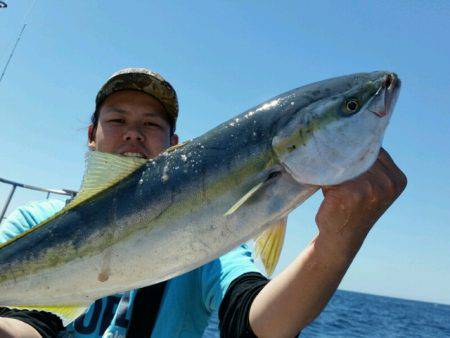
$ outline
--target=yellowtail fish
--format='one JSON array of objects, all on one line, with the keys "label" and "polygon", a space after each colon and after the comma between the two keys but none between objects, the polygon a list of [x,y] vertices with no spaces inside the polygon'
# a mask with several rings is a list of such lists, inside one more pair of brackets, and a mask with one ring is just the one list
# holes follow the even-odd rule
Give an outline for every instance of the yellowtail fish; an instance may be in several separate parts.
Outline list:
[{"label": "yellowtail fish", "polygon": [[357,73],[304,86],[280,95],[225,122],[201,136],[178,146],[169,149],[156,158],[148,160],[92,151],[87,154],[86,169],[80,193],[62,211],[28,231],[0,246],[0,306],[47,310],[59,314],[68,324],[96,299],[112,294],[149,285],[172,278],[205,264],[251,238],[256,238],[256,250],[270,274],[278,261],[283,242],[288,214],[316,191],[319,186],[338,184],[364,173],[375,161],[400,88],[399,78],[391,72]]}]

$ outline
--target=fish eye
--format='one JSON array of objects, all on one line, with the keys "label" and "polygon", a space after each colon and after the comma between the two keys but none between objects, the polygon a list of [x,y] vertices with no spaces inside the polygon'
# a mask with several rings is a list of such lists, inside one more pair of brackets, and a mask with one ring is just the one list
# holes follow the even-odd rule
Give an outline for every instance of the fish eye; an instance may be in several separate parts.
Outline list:
[{"label": "fish eye", "polygon": [[343,108],[343,112],[347,115],[351,115],[355,113],[359,110],[360,106],[360,103],[358,99],[354,98],[350,98],[350,99],[345,100]]}]

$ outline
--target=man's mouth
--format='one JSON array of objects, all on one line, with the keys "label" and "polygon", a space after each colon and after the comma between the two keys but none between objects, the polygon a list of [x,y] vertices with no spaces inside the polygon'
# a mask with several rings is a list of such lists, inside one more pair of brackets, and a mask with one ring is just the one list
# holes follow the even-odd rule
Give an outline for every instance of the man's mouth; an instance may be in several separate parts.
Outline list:
[{"label": "man's mouth", "polygon": [[144,158],[145,160],[146,156],[140,153],[136,152],[125,152],[121,154],[124,156],[131,157],[133,157]]}]

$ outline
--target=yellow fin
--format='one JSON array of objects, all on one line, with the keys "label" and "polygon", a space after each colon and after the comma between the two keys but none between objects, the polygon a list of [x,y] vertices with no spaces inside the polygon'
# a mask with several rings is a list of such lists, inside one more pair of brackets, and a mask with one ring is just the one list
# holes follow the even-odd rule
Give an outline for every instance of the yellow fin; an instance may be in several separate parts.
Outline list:
[{"label": "yellow fin", "polygon": [[107,153],[96,151],[89,151],[86,155],[86,167],[81,188],[75,198],[64,208],[67,209],[79,204],[100,192],[110,187],[124,178],[133,172],[148,161],[145,159],[134,157],[128,157],[120,155]]},{"label": "yellow fin", "polygon": [[286,229],[287,221],[287,217],[285,217],[271,225],[270,227],[259,235],[255,241],[255,256],[260,257],[267,273],[270,276],[273,272],[278,262],[284,241]]},{"label": "yellow fin", "polygon": [[74,320],[85,312],[88,306],[83,305],[79,305],[57,306],[34,306],[22,305],[20,306],[7,306],[10,308],[26,310],[33,310],[50,312],[60,317],[63,322],[63,325],[66,326]]},{"label": "yellow fin", "polygon": [[261,182],[254,187],[248,192],[236,203],[224,214],[224,216],[228,216],[232,214],[242,206],[251,196],[261,188],[264,183],[265,182]]},{"label": "yellow fin", "polygon": [[33,227],[10,239],[4,243],[0,243],[0,249],[12,244],[14,242],[32,232],[37,230],[63,214],[68,210],[77,205],[85,201],[96,194],[108,188],[121,180],[136,170],[147,162],[146,158],[128,157],[120,155],[107,153],[96,151],[89,151],[86,155],[86,167],[81,188],[76,197],[72,200],[61,210],[52,216]]}]

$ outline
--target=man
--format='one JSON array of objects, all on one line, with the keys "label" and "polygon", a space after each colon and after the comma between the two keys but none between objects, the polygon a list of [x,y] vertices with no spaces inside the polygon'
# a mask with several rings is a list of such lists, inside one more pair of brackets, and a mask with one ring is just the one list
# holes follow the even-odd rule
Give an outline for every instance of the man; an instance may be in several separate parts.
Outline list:
[{"label": "man", "polygon": [[[406,187],[406,178],[385,151],[381,150],[377,161],[368,172],[353,180],[337,186],[323,188],[324,200],[315,219],[320,232],[289,266],[271,282],[257,272],[247,246],[243,245],[216,260],[188,273],[163,283],[98,300],[89,309],[87,313],[74,321],[63,333],[77,337],[102,337],[201,337],[212,313],[219,312],[221,336],[227,337],[293,337],[318,315],[333,294],[372,226]],[[118,154],[148,158],[155,157],[170,146],[178,144],[178,137],[174,132],[179,109],[175,91],[160,75],[144,69],[126,69],[114,74],[103,86],[96,97],[96,107],[88,133],[90,149]],[[57,317],[51,314],[2,308],[0,314],[0,337],[52,337],[63,330],[61,323]],[[63,205],[55,201],[46,201],[28,205],[13,213],[0,229],[0,241],[5,241],[57,212]]]}]

